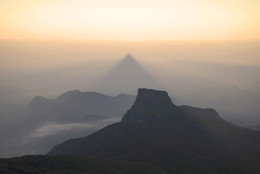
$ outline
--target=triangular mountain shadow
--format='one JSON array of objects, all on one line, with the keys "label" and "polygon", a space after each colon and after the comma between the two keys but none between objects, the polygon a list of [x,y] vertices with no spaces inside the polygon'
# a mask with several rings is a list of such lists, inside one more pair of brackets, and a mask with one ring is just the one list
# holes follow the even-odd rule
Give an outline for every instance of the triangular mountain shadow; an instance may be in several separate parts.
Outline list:
[{"label": "triangular mountain shadow", "polygon": [[134,94],[136,90],[137,89],[141,87],[146,88],[157,88],[159,87],[159,83],[139,64],[130,54],[127,54],[124,58],[99,81],[95,88],[95,90],[102,92],[115,93],[116,95],[119,91],[125,93]]}]

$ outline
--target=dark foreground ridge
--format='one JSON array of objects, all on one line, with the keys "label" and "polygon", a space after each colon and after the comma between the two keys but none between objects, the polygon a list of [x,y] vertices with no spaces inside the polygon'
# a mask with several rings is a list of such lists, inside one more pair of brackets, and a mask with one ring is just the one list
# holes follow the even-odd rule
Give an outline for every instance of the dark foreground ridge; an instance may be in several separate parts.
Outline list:
[{"label": "dark foreground ridge", "polygon": [[178,106],[174,105],[165,91],[160,91],[148,89],[139,89],[137,98],[133,105],[122,118],[121,122],[110,125],[88,136],[81,138],[69,140],[51,149],[48,155],[52,156],[63,155],[69,155],[90,160],[126,161],[126,162],[147,164],[161,170],[157,173],[164,173],[193,174],[238,174],[255,174],[260,173],[260,133],[236,126],[222,119],[214,109],[203,109],[186,106]]},{"label": "dark foreground ridge", "polygon": [[101,160],[90,160],[84,159],[68,156],[59,156],[55,157],[40,155],[35,156],[26,156],[17,158],[7,159],[0,159],[0,173],[3,174],[127,174],[125,173],[142,174],[146,173],[153,174],[170,174],[155,166],[149,164],[133,162],[125,161]]}]

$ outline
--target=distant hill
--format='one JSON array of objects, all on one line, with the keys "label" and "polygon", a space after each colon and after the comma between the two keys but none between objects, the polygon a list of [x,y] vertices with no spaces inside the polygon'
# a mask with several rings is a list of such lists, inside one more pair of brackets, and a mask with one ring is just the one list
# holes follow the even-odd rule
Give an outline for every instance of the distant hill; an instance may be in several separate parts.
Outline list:
[{"label": "distant hill", "polygon": [[69,140],[51,149],[48,155],[69,155],[91,159],[106,159],[121,160],[137,162],[143,162],[155,165],[168,172],[182,174],[186,173],[215,174],[259,173],[260,169],[259,165],[260,161],[260,132],[254,131],[236,126],[222,119],[214,109],[203,109],[186,106],[177,106],[171,102],[171,100],[166,92],[147,89],[139,89],[137,97],[131,109],[126,112],[120,123],[116,123],[108,126],[88,136],[81,138]]},{"label": "distant hill", "polygon": [[52,100],[53,99],[47,99],[43,97],[39,96],[34,98],[28,105],[28,109],[31,115],[34,115],[38,117],[52,120],[81,121],[85,119],[87,115],[92,115],[92,120],[94,119],[93,115],[97,115],[97,119],[103,118],[114,117],[121,117],[126,111],[133,103],[135,99],[135,96],[128,95],[124,94],[121,94],[117,96],[109,96],[95,92],[81,92],[78,90],[73,90],[65,93]]}]

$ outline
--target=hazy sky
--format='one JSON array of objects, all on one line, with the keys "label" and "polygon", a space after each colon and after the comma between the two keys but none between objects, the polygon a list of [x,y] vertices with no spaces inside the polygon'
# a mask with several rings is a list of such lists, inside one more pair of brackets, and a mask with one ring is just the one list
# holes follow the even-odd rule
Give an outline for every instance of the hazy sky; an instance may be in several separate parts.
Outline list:
[{"label": "hazy sky", "polygon": [[[259,55],[260,41],[260,0],[254,0],[148,0],[35,0],[0,0],[0,91],[3,95],[12,94],[15,100],[18,95],[11,89],[27,89],[18,93],[23,94],[29,93],[34,96],[36,94],[45,95],[43,90],[58,89],[63,91],[78,88],[89,90],[88,86],[107,72],[128,53],[132,54],[149,71],[157,68],[153,75],[168,82],[170,78],[165,75],[174,75],[179,79],[183,79],[184,74],[190,78],[185,80],[190,81],[197,78],[191,78],[194,74],[200,78],[211,79],[227,83],[231,86],[251,87],[258,88],[259,82],[256,75],[260,65]],[[203,62],[206,69],[202,69],[196,62]],[[222,75],[226,72],[233,76]],[[233,73],[229,73],[230,69],[234,69]],[[184,86],[190,86],[178,82]],[[212,68],[212,64],[217,65]]]},{"label": "hazy sky", "polygon": [[69,39],[112,40],[217,40],[238,40],[251,39],[255,40],[260,39],[260,0],[159,0],[77,0],[0,0],[0,39],[7,39],[36,38],[53,39]]},{"label": "hazy sky", "polygon": [[[8,99],[17,101],[27,95],[27,102],[37,95],[48,96],[54,96],[73,89],[79,89],[83,91],[96,91],[108,94],[112,94],[107,91],[99,91],[93,86],[99,79],[103,77],[128,53],[132,54],[135,59],[150,73],[158,80],[163,83],[167,90],[174,90],[187,88],[191,88],[192,90],[201,89],[207,86],[222,86],[231,87],[236,86],[244,88],[260,89],[260,82],[259,78],[260,70],[260,41],[180,41],[150,42],[146,41],[134,42],[113,41],[101,42],[94,42],[48,41],[3,40],[0,43],[0,92],[1,100],[8,101]],[[123,90],[118,90],[114,95],[124,92]]]}]

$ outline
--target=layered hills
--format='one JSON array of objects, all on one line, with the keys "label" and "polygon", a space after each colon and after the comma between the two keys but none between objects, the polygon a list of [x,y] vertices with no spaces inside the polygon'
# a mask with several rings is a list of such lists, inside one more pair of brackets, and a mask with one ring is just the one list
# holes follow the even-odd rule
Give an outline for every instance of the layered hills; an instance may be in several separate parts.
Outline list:
[{"label": "layered hills", "polygon": [[27,107],[30,112],[29,114],[48,119],[64,120],[71,121],[83,121],[87,120],[94,115],[96,116],[96,119],[102,118],[115,117],[121,117],[124,112],[128,109],[135,100],[135,96],[128,95],[124,94],[120,94],[116,96],[108,96],[100,93],[94,92],[82,92],[78,90],[73,90],[62,94],[54,99],[47,99],[40,96],[36,97],[29,103]]},{"label": "layered hills", "polygon": [[72,90],[61,94],[54,98],[48,98],[41,96],[36,97],[29,102],[26,106],[21,106],[21,109],[11,108],[7,108],[14,111],[9,114],[0,114],[3,117],[0,123],[1,140],[0,145],[0,157],[11,157],[20,156],[28,154],[46,154],[54,145],[72,138],[76,138],[88,135],[100,129],[100,128],[119,121],[123,115],[135,101],[136,96],[124,94],[119,94],[115,96],[111,96],[95,92],[82,92],[78,90]]}]

